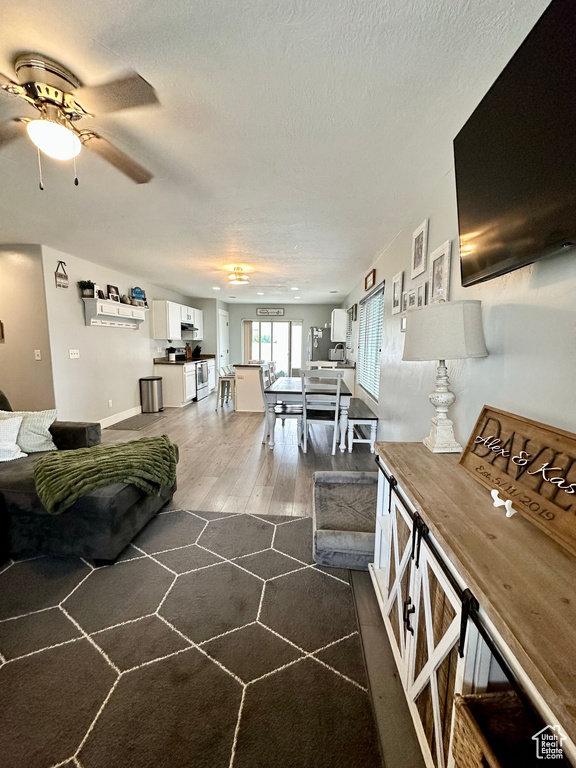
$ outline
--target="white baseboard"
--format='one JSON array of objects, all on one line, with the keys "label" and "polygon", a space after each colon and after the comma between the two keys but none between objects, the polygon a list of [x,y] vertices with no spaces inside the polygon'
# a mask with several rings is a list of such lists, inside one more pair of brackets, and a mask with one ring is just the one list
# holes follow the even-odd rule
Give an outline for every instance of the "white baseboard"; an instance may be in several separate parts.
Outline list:
[{"label": "white baseboard", "polygon": [[100,424],[102,428],[108,427],[118,422],[136,415],[138,415],[142,412],[141,410],[141,406],[137,406],[116,414],[112,416],[100,420]]}]

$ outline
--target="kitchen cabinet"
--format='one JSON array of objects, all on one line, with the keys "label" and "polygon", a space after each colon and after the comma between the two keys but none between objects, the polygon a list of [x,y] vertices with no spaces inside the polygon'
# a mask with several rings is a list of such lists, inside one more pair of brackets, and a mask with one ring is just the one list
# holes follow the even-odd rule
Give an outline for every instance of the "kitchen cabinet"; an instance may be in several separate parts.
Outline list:
[{"label": "kitchen cabinet", "polygon": [[[152,304],[153,313],[152,326],[153,338],[161,340],[180,341],[203,340],[203,311],[173,302],[162,300],[154,300]],[[182,330],[182,323],[190,323],[196,327],[197,331]]]},{"label": "kitchen cabinet", "polygon": [[192,321],[197,330],[194,333],[194,340],[203,340],[203,311],[196,309],[192,309]]},{"label": "kitchen cabinet", "polygon": [[181,321],[184,323],[194,323],[195,315],[196,310],[191,307],[180,305],[181,313]]},{"label": "kitchen cabinet", "polygon": [[154,300],[152,303],[153,316],[152,317],[153,338],[158,339],[174,341],[180,341],[182,337],[181,322],[182,324],[181,309],[181,305],[174,302],[161,300]]},{"label": "kitchen cabinet", "polygon": [[210,359],[206,362],[208,362],[208,377],[209,391],[212,392],[216,387],[216,370],[215,359]]},{"label": "kitchen cabinet", "polygon": [[196,363],[177,364],[163,364],[154,366],[154,375],[162,376],[163,382],[163,402],[165,407],[181,407],[193,401],[196,396]]},{"label": "kitchen cabinet", "polygon": [[331,320],[330,337],[332,342],[346,342],[347,315],[347,310],[343,309],[333,309],[331,315]]}]

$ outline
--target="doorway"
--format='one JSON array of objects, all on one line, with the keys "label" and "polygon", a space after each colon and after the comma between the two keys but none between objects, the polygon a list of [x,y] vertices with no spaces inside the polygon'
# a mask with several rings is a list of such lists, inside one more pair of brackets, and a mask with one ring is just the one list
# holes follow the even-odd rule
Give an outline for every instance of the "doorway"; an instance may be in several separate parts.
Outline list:
[{"label": "doorway", "polygon": [[227,310],[218,309],[217,319],[218,335],[218,347],[217,351],[218,355],[218,361],[217,366],[220,368],[229,364],[229,314]]},{"label": "doorway", "polygon": [[260,321],[244,320],[244,360],[262,360],[266,362],[274,361],[276,365],[276,376],[291,376],[294,369],[300,369],[302,364],[302,321]]}]

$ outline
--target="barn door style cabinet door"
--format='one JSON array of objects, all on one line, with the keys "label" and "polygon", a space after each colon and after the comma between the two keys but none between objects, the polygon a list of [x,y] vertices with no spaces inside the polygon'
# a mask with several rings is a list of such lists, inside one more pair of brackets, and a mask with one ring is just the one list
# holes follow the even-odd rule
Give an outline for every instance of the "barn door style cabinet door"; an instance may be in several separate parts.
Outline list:
[{"label": "barn door style cabinet door", "polygon": [[379,478],[377,529],[374,567],[371,573],[385,624],[426,764],[432,768],[447,768],[451,765],[450,752],[454,693],[463,689],[464,659],[459,656],[458,649],[461,631],[461,602],[423,536],[428,531],[421,518],[413,513],[400,497],[394,484],[381,472]]}]

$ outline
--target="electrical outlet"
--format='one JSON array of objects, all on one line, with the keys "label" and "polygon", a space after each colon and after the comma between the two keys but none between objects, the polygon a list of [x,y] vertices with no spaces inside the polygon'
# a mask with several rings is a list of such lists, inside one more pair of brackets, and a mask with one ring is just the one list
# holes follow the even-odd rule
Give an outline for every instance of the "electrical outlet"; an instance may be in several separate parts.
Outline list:
[{"label": "electrical outlet", "polygon": [[110,398],[108,401],[108,408],[112,408],[112,401]]},{"label": "electrical outlet", "polygon": [[34,359],[37,361],[41,361],[42,359],[42,357],[41,350],[37,349],[38,350],[34,350]]},{"label": "electrical outlet", "polygon": [[80,351],[77,349],[69,349],[69,358],[72,359],[79,359],[80,357]]},{"label": "electrical outlet", "polygon": [[158,346],[157,349],[157,354],[162,354],[163,350],[162,348]]}]

